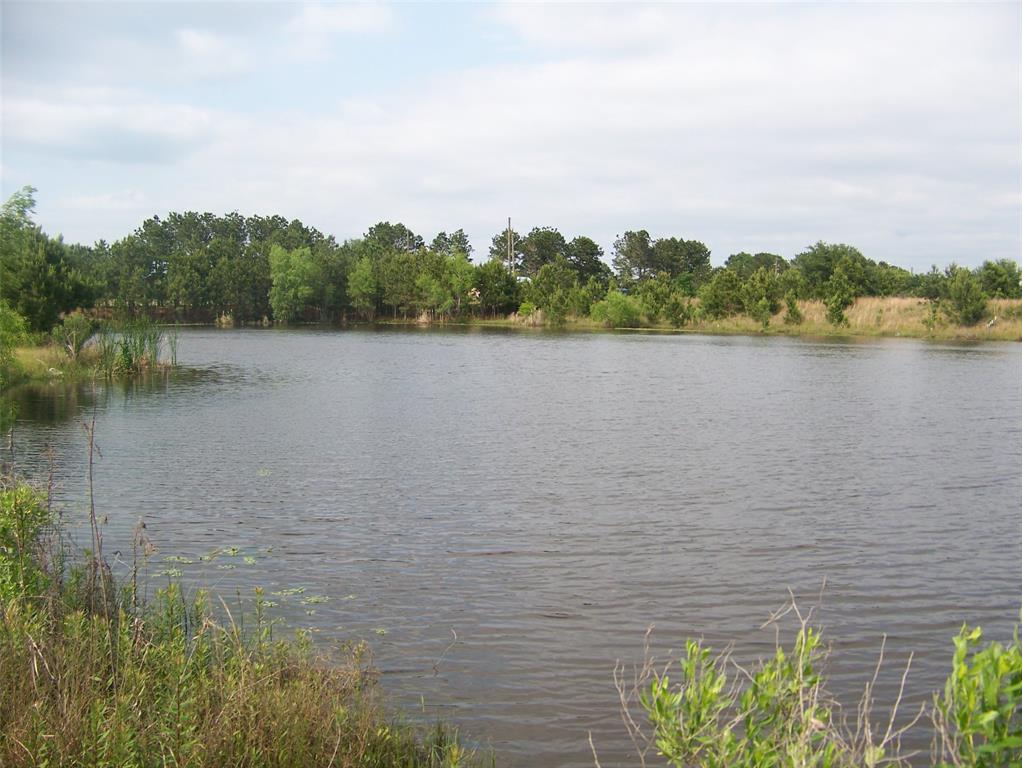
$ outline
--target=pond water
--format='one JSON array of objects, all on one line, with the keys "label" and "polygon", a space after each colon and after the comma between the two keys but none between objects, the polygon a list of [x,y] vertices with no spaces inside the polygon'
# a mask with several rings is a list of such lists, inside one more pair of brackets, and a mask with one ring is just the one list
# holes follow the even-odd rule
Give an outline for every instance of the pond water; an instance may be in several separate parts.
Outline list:
[{"label": "pond water", "polygon": [[[325,648],[336,639],[367,638],[394,704],[428,721],[438,714],[458,725],[472,743],[494,749],[500,765],[591,766],[590,731],[604,766],[632,763],[611,674],[616,661],[637,662],[649,624],[659,653],[697,635],[720,647],[732,641],[742,660],[770,651],[775,635],[760,625],[794,591],[805,607],[822,599],[817,616],[833,646],[831,686],[850,702],[869,678],[884,633],[891,662],[882,676],[881,698],[892,698],[906,657],[915,653],[908,691],[915,702],[940,685],[950,663],[951,637],[964,620],[1007,640],[1022,601],[1022,344],[949,345],[912,341],[817,341],[774,338],[382,329],[361,331],[183,331],[179,342],[180,375],[127,386],[32,389],[14,393],[21,411],[14,442],[22,470],[45,472],[44,445],[54,448],[57,489],[71,520],[82,521],[85,500],[83,418],[96,415],[96,504],[107,518],[107,552],[126,554],[132,526],[142,516],[159,551],[150,570],[178,567],[190,581],[215,582],[227,600],[259,583],[269,592],[305,588],[305,593],[274,598],[288,623],[315,627]],[[238,554],[191,565],[159,562],[165,555],[197,556],[234,546]]]}]

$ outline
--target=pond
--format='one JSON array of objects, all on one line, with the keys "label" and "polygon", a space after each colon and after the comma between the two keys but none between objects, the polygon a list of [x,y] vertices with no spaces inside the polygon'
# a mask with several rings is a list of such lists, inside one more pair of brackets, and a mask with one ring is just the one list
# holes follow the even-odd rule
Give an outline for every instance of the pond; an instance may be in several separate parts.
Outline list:
[{"label": "pond", "polygon": [[[32,389],[13,393],[21,412],[14,443],[22,471],[46,473],[45,445],[53,446],[57,492],[71,520],[81,522],[86,504],[84,418],[96,417],[96,505],[107,520],[107,552],[129,561],[130,530],[141,516],[158,550],[150,569],[155,584],[173,567],[192,583],[214,583],[227,601],[262,584],[289,625],[314,627],[323,645],[365,637],[395,705],[427,721],[438,715],[455,723],[472,743],[493,748],[501,765],[591,766],[590,731],[604,766],[633,762],[612,678],[615,661],[639,661],[648,625],[659,654],[696,635],[721,648],[733,640],[739,659],[769,652],[775,636],[761,625],[792,589],[804,607],[819,603],[817,616],[834,648],[829,670],[834,689],[851,703],[871,675],[883,634],[889,636],[880,699],[892,699],[907,655],[914,652],[908,699],[919,702],[941,684],[950,663],[952,634],[967,620],[1006,640],[1022,601],[1022,344],[949,345],[905,340],[851,341],[643,334],[569,334],[475,330],[380,329],[343,331],[183,330],[179,344],[180,375],[124,386]],[[197,558],[219,548],[229,550],[208,563]],[[163,562],[165,556],[184,556],[195,563]]]}]

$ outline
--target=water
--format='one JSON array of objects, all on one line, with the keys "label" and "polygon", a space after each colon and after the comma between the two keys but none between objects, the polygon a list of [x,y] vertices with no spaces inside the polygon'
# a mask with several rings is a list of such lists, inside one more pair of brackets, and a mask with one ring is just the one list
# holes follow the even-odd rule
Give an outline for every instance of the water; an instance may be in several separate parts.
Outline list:
[{"label": "water", "polygon": [[[881,696],[890,701],[909,651],[915,653],[907,698],[916,703],[941,684],[950,662],[950,637],[964,620],[1006,640],[1022,601],[1022,344],[947,345],[904,340],[853,342],[731,337],[396,330],[335,332],[210,330],[181,333],[179,353],[187,375],[124,388],[22,391],[17,442],[22,466],[41,473],[44,444],[56,450],[58,493],[79,521],[85,505],[83,417],[95,410],[101,455],[96,468],[96,506],[109,517],[108,550],[127,552],[128,531],[141,515],[163,555],[199,556],[218,547],[237,546],[239,556],[177,567],[190,579],[215,582],[229,600],[236,590],[307,588],[275,609],[293,624],[315,626],[322,644],[353,637],[368,638],[394,703],[430,720],[439,712],[476,743],[493,748],[501,765],[593,765],[586,735],[591,731],[604,766],[632,763],[612,679],[614,663],[641,659],[645,629],[655,623],[654,646],[660,654],[693,634],[721,647],[731,641],[746,661],[770,649],[774,633],[759,627],[792,589],[807,606],[825,586],[818,616],[835,648],[829,669],[834,689],[850,703],[869,677],[884,633],[891,664],[882,676]],[[328,603],[300,603],[320,594]]]}]

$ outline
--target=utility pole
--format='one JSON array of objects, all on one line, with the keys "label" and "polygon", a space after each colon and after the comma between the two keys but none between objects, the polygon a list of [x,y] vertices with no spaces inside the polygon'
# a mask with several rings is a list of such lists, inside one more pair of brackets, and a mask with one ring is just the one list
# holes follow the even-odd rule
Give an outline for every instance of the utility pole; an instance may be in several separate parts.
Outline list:
[{"label": "utility pole", "polygon": [[512,238],[511,219],[509,216],[506,235],[507,243],[507,252],[508,270],[513,276],[514,272],[512,249]]}]

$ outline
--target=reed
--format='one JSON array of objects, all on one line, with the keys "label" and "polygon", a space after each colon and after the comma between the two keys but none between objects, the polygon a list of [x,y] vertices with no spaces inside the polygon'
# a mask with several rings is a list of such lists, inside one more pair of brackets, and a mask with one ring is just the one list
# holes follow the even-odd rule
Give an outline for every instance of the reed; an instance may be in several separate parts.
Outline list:
[{"label": "reed", "polygon": [[217,608],[207,591],[189,597],[174,581],[145,601],[139,591],[137,565],[126,585],[117,584],[102,554],[102,538],[91,502],[92,550],[72,552],[45,494],[7,476],[0,481],[0,699],[0,765],[16,768],[47,765],[84,766],[192,767],[363,766],[453,767],[467,764],[471,757],[448,728],[421,730],[395,721],[385,711],[365,646],[349,646],[340,658],[327,659],[315,650],[307,634],[299,632],[291,639],[273,639],[262,593],[257,590],[254,619],[236,623],[226,603]]}]

